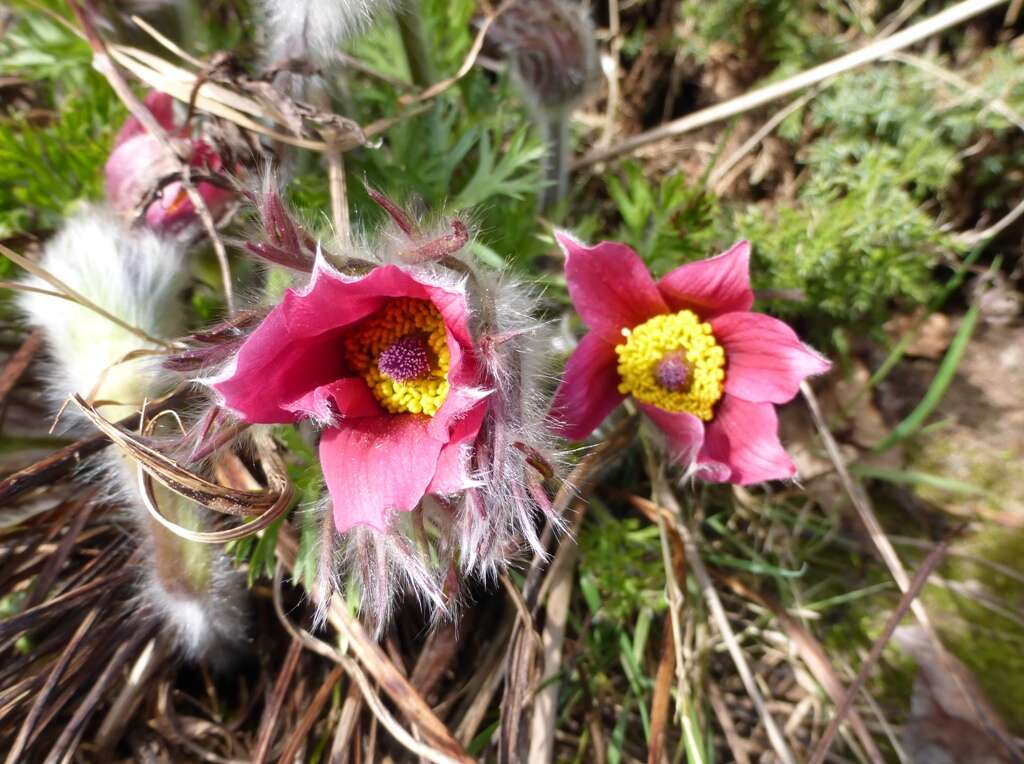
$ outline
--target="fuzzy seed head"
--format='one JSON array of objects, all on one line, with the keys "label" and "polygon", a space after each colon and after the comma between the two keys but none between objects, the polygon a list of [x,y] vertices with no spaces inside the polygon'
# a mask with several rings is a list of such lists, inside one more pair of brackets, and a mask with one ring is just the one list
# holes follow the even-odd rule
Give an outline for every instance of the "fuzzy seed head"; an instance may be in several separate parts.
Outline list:
[{"label": "fuzzy seed head", "polygon": [[570,107],[582,97],[597,76],[597,55],[592,26],[582,9],[564,0],[519,0],[502,14],[491,28],[490,36],[501,48],[509,60],[516,78],[525,94],[540,109],[562,109]]}]

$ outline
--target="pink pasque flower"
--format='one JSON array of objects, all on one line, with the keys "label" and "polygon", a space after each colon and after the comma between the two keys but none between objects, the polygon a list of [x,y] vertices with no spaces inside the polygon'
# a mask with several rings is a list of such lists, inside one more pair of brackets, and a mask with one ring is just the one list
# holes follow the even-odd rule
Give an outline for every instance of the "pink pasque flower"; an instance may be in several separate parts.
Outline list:
[{"label": "pink pasque flower", "polygon": [[[114,210],[123,215],[134,215],[140,205],[144,203],[161,179],[176,172],[178,165],[155,136],[150,134],[136,117],[130,116],[121,128],[105,167],[105,190],[108,202]],[[189,165],[199,173],[214,174],[223,172],[223,160],[208,143],[191,135],[175,123],[172,96],[154,90],[147,95],[144,104],[171,137],[185,140],[191,151]],[[159,190],[145,212],[146,226],[167,233],[176,233],[198,221],[196,211],[180,181],[172,181]],[[227,188],[205,181],[194,184],[216,220],[234,197]]]},{"label": "pink pasque flower", "polygon": [[576,440],[588,436],[628,394],[640,409],[665,435],[673,457],[695,474],[710,481],[746,484],[795,476],[795,466],[779,440],[775,405],[792,400],[804,378],[829,370],[829,362],[798,339],[793,330],[780,320],[751,311],[754,298],[749,279],[750,244],[744,240],[717,257],[682,265],[655,282],[636,253],[624,244],[605,241],[590,248],[562,231],[555,235],[566,256],[565,272],[572,302],[589,330],[569,360],[551,411],[563,436]]},{"label": "pink pasque flower", "polygon": [[223,397],[224,404],[251,423],[292,423],[308,417],[325,426],[318,451],[332,505],[335,527],[343,533],[359,525],[386,532],[392,511],[413,511],[427,494],[451,495],[475,485],[469,463],[469,450],[482,425],[489,391],[477,385],[481,370],[469,327],[469,308],[464,286],[453,278],[447,282],[392,264],[376,266],[359,276],[343,274],[318,257],[309,283],[301,290],[291,290],[244,342],[226,370],[208,383]]}]

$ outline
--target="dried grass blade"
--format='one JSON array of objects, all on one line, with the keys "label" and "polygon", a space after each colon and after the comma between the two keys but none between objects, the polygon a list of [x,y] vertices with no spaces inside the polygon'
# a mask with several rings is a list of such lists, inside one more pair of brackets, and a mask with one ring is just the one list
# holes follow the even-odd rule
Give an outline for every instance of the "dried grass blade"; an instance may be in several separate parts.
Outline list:
[{"label": "dried grass blade", "polygon": [[[772,613],[806,665],[817,680],[836,704],[841,702],[845,694],[842,682],[834,670],[825,650],[817,639],[808,631],[779,604],[772,599],[749,588],[740,580],[733,576],[714,573],[717,577],[728,585],[734,592],[768,610]],[[851,726],[869,759],[876,764],[882,764],[885,759],[856,709],[852,707],[849,712]]]},{"label": "dried grass blade", "polygon": [[292,678],[298,666],[299,660],[302,654],[303,644],[299,641],[293,640],[286,655],[261,721],[255,751],[253,755],[253,764],[264,764],[268,755],[278,718],[286,695],[291,687]]},{"label": "dried grass blade", "polygon": [[775,754],[785,764],[795,764],[796,760],[754,679],[750,666],[739,645],[719,596],[701,557],[693,534],[683,521],[681,508],[662,477],[656,476],[655,494],[661,504],[667,507],[673,512],[677,532],[683,541],[688,567],[696,579],[698,587],[720,632],[746,691],[760,716]]},{"label": "dried grass blade", "polygon": [[67,668],[73,656],[77,654],[78,647],[86,636],[99,616],[100,608],[95,606],[81,622],[57,662],[48,674],[44,685],[36,694],[33,704],[22,725],[6,759],[6,764],[18,764],[25,749],[30,733],[37,734],[41,728],[38,723],[50,695]]},{"label": "dried grass blade", "polygon": [[96,580],[64,593],[48,601],[0,622],[0,641],[32,628],[41,619],[53,616],[74,607],[97,590],[106,587],[113,587],[127,582],[133,578],[134,572],[126,571],[110,577]]},{"label": "dried grass blade", "polygon": [[[405,714],[409,721],[416,725],[430,744],[444,755],[445,760],[468,763],[473,761],[422,697],[400,673],[376,642],[371,639],[360,622],[350,614],[345,603],[337,596],[332,596],[328,612],[328,620],[347,642],[350,650],[370,675]],[[298,545],[296,538],[287,525],[283,525],[278,534],[277,554],[282,563],[290,570],[294,568]],[[377,708],[374,703],[381,703],[360,669],[358,673],[348,672],[364,692],[364,697],[378,715],[379,710],[387,713],[382,704]],[[352,666],[359,669],[353,661]]]},{"label": "dried grass blade", "polygon": [[276,491],[262,492],[239,491],[214,484],[197,476],[157,450],[141,442],[133,435],[106,419],[79,395],[75,394],[71,399],[93,424],[119,447],[139,463],[142,468],[168,489],[210,509],[235,516],[248,517],[278,502],[283,485],[272,486]]},{"label": "dried grass blade", "polygon": [[11,357],[0,372],[0,407],[2,407],[6,397],[28,367],[35,355],[42,346],[43,336],[41,330],[33,330],[19,348]]},{"label": "dried grass blade", "polygon": [[578,548],[571,539],[562,545],[545,581],[545,587],[550,586],[546,602],[546,616],[542,635],[543,679],[547,682],[534,697],[530,729],[529,761],[542,764],[553,761],[555,750],[555,733],[558,714],[558,701],[561,684],[560,677],[563,667],[563,646],[570,606]]},{"label": "dried grass blade", "polygon": [[672,685],[675,672],[675,652],[672,623],[671,619],[666,619],[664,625],[661,651],[651,703],[650,743],[647,760],[648,764],[661,764],[665,749],[668,727]]},{"label": "dried grass blade", "polygon": [[78,537],[95,508],[95,504],[90,501],[85,501],[74,517],[71,524],[66,531],[55,552],[47,557],[46,564],[34,582],[24,608],[29,610],[41,603],[55,582],[60,571],[71,552],[75,544],[79,541]]},{"label": "dried grass blade", "polygon": [[[289,145],[320,152],[328,151],[327,142],[299,137],[266,127],[252,117],[273,119],[276,123],[281,121],[254,100],[207,81],[201,84],[194,101],[195,108],[226,120],[246,129]],[[111,58],[149,86],[159,89],[185,103],[189,103],[198,80],[197,76],[148,53],[124,46],[110,46],[109,53]],[[365,135],[360,132],[356,137],[350,137],[338,142],[338,150],[346,151],[366,143]]]},{"label": "dried grass blade", "polygon": [[278,764],[288,764],[295,761],[304,738],[308,735],[324,706],[330,698],[334,688],[344,675],[344,668],[339,665],[332,670],[321,685],[319,689],[288,739],[278,760]]},{"label": "dried grass blade", "polygon": [[154,627],[149,626],[140,629],[127,640],[118,646],[106,667],[92,685],[90,690],[64,728],[60,736],[48,755],[47,761],[52,761],[60,757],[73,753],[84,726],[94,712],[103,694],[118,676],[121,668],[136,651],[139,646],[150,638]]},{"label": "dried grass blade", "polygon": [[918,570],[895,610],[891,613],[882,632],[873,644],[854,681],[847,687],[844,698],[837,708],[825,732],[818,742],[809,760],[810,764],[822,764],[830,748],[841,722],[852,706],[854,699],[864,684],[871,670],[891,638],[898,624],[910,609],[931,574],[942,560],[952,539],[951,535],[934,547]]}]

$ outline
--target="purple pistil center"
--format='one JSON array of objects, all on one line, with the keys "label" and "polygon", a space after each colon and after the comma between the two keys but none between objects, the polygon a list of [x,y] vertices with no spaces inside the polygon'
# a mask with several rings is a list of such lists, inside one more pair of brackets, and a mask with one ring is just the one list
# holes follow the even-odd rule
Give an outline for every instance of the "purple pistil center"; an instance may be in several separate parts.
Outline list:
[{"label": "purple pistil center", "polygon": [[691,370],[684,354],[678,351],[666,353],[658,363],[655,369],[655,377],[659,385],[664,389],[670,392],[682,392],[688,389],[691,381]]},{"label": "purple pistil center", "polygon": [[417,335],[408,335],[396,341],[378,356],[378,368],[380,372],[394,380],[401,382],[406,382],[427,377],[431,373],[430,351],[424,338]]}]

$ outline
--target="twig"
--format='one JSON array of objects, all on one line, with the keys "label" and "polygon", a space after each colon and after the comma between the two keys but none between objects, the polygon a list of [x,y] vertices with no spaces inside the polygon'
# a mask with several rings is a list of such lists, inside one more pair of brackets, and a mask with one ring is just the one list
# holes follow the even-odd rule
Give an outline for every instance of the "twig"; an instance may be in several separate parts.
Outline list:
[{"label": "twig", "polygon": [[535,696],[530,726],[530,744],[528,761],[532,764],[546,764],[554,759],[554,737],[558,712],[558,699],[561,683],[557,678],[562,669],[562,650],[574,581],[573,573],[579,548],[571,540],[562,546],[549,574],[549,579],[552,579],[546,605],[546,617],[542,636],[543,666],[543,680],[549,681]]},{"label": "twig", "polygon": [[43,335],[40,330],[33,330],[19,348],[9,359],[0,372],[0,407],[2,407],[6,397],[25,371],[42,345]]},{"label": "twig", "polygon": [[1009,0],[964,0],[959,3],[903,31],[872,43],[863,48],[802,72],[784,80],[752,91],[723,103],[701,110],[627,139],[606,148],[594,150],[577,161],[574,170],[612,159],[653,143],[678,136],[749,111],[840,74],[870,63],[961,23],[992,8],[1005,4]]},{"label": "twig", "polygon": [[[350,614],[344,601],[334,594],[330,601],[327,618],[341,636],[347,640],[352,653],[404,713],[410,721],[417,725],[435,750],[442,752],[447,760],[471,764],[472,760],[422,697],[399,672],[376,643],[372,641],[361,624]],[[276,551],[279,558],[289,570],[294,566],[298,545],[293,533],[286,525],[279,529]],[[356,674],[351,674],[364,690],[365,701],[373,707],[375,702],[380,703],[361,670]]]},{"label": "twig", "polygon": [[99,35],[87,13],[77,0],[68,1],[93,51],[95,68],[103,74],[114,91],[132,114],[161,145],[169,156],[180,166],[181,184],[205,228],[213,246],[220,267],[227,311],[232,316],[235,311],[233,289],[230,268],[225,247],[217,231],[216,226],[208,206],[191,179],[189,160],[179,155],[170,137],[148,109],[139,101],[110,57],[105,43]]},{"label": "twig", "polygon": [[918,570],[897,607],[890,616],[882,632],[876,640],[852,683],[848,686],[842,702],[837,708],[825,732],[818,742],[810,759],[810,764],[822,764],[826,756],[840,724],[852,705],[854,699],[861,689],[875,663],[890,640],[897,626],[916,600],[928,577],[941,561],[952,538],[952,535],[935,546]]},{"label": "twig", "polygon": [[960,241],[969,246],[975,245],[995,237],[1023,216],[1024,216],[1024,200],[1022,200],[1006,215],[991,226],[978,232],[967,232],[961,233],[958,237]]},{"label": "twig", "polygon": [[732,154],[723,162],[714,168],[707,180],[707,186],[714,189],[716,194],[720,194],[724,189],[719,189],[718,184],[741,160],[759,144],[787,118],[804,106],[819,93],[829,83],[823,83],[821,87],[812,90],[796,99],[779,111],[751,136]]},{"label": "twig", "polygon": [[[863,489],[852,477],[833,436],[825,421],[816,397],[808,384],[802,381],[800,390],[807,403],[816,427],[824,443],[828,454],[839,475],[842,484],[878,552],[901,591],[905,593],[910,589],[910,580],[900,558],[877,518],[870,501]],[[944,661],[949,657],[922,603],[915,598],[910,604],[911,611],[928,636],[940,658]],[[1018,755],[1016,745],[997,730],[988,729],[1013,755]],[[960,691],[969,704],[975,705],[973,696],[954,671],[951,673]],[[979,719],[985,718],[979,713]]]},{"label": "twig", "polygon": [[701,557],[692,533],[684,521],[681,508],[663,478],[657,478],[656,490],[658,503],[670,509],[678,519],[676,527],[682,539],[686,553],[688,569],[694,574],[699,588],[724,641],[742,682],[762,721],[773,749],[783,764],[795,764],[796,760],[779,727],[769,711],[748,663],[739,645],[719,596]]}]

